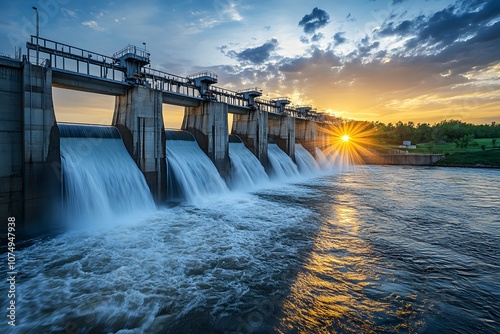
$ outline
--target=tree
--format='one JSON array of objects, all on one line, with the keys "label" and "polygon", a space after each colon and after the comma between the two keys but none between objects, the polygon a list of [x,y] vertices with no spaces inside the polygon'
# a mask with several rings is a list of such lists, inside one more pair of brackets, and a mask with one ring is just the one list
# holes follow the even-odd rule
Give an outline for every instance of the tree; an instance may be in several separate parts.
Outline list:
[{"label": "tree", "polygon": [[467,149],[468,145],[473,141],[475,137],[474,134],[469,134],[460,138],[459,143],[461,148]]}]

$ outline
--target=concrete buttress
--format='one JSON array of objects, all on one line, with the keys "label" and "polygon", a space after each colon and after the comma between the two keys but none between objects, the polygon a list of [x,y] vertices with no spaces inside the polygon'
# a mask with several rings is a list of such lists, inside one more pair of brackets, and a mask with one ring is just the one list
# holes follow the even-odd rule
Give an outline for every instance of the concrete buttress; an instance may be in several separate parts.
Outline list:
[{"label": "concrete buttress", "polygon": [[227,180],[231,174],[229,156],[228,127],[228,105],[224,103],[209,101],[202,101],[199,107],[186,107],[182,127],[182,129],[192,133],[201,149],[205,152],[212,161],[223,178]]},{"label": "concrete buttress", "polygon": [[115,102],[115,109],[113,119],[113,125],[117,127],[130,154],[144,175],[147,183],[156,201],[161,202],[166,199],[166,164],[165,160],[166,152],[166,140],[162,114],[162,91],[140,86],[135,86],[127,90],[129,91],[124,95],[117,96]]},{"label": "concrete buttress", "polygon": [[251,110],[246,114],[233,114],[232,134],[238,135],[249,150],[254,154],[264,167],[266,170],[268,161],[267,157],[268,141],[268,112],[258,110]]}]

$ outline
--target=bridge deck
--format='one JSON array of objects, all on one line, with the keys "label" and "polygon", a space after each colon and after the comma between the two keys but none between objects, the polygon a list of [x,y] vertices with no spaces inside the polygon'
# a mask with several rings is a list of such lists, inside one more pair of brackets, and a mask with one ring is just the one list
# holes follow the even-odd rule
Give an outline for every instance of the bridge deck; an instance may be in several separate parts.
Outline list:
[{"label": "bridge deck", "polygon": [[201,101],[215,101],[227,104],[229,113],[245,114],[254,110],[254,106],[263,111],[267,111],[270,117],[280,117],[284,116],[299,117],[316,121],[315,117],[301,114],[297,108],[282,108],[291,101],[287,98],[281,98],[268,101],[257,97],[253,106],[249,105],[250,101],[243,92],[237,92],[211,85],[208,90],[202,91],[201,87],[196,86],[192,77],[183,77],[148,67],[144,67],[132,77],[126,78],[126,69],[116,56],[109,56],[39,37],[31,36],[31,41],[26,44],[28,51],[28,59],[32,59],[35,51],[37,64],[43,63],[53,68],[53,85],[57,87],[107,95],[125,95],[127,89],[134,85],[141,84],[163,92],[163,103],[189,107],[199,106]]}]

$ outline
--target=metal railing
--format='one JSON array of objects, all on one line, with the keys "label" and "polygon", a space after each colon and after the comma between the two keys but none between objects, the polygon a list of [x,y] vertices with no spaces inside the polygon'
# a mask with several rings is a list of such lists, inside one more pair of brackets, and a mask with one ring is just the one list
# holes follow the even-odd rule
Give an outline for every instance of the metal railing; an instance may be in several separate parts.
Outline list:
[{"label": "metal railing", "polygon": [[149,62],[150,55],[151,54],[146,51],[146,49],[139,48],[133,45],[127,45],[126,47],[119,51],[113,54],[113,57],[117,59],[127,54],[131,54],[147,59]]},{"label": "metal railing", "polygon": [[271,101],[274,102],[278,102],[278,101],[282,102],[291,103],[291,100],[287,97],[279,97],[275,98],[272,98]]},{"label": "metal railing", "polygon": [[191,84],[190,80],[185,77],[183,77],[158,70],[144,67],[141,73],[152,88],[172,93],[184,95],[191,97],[199,98],[200,96],[199,90],[195,86]]},{"label": "metal railing", "polygon": [[238,93],[239,92],[229,90],[214,86],[210,86],[209,91],[214,97],[217,102],[221,102],[232,105],[244,107],[248,107],[248,100]]},{"label": "metal railing", "polygon": [[263,91],[257,87],[253,88],[249,88],[240,90],[237,91],[238,94],[243,94],[249,92],[254,92],[254,91],[258,92],[262,94]]},{"label": "metal railing", "polygon": [[[124,68],[118,64],[115,58],[91,51],[40,37],[31,36],[31,40],[27,43],[28,59],[35,58],[38,65],[40,65],[40,59],[47,59],[52,68],[60,69],[65,71],[88,75],[106,79],[122,81],[123,77]],[[32,54],[36,53],[36,58]]]},{"label": "metal railing", "polygon": [[257,107],[260,111],[266,111],[269,113],[277,114],[281,114],[280,109],[276,104],[275,102],[268,100],[267,100],[260,98],[255,98],[255,103]]},{"label": "metal railing", "polygon": [[207,71],[204,71],[200,72],[193,74],[187,76],[188,79],[194,79],[203,77],[207,77],[212,78],[216,80],[218,80],[218,75],[212,72]]},{"label": "metal railing", "polygon": [[[31,36],[31,41],[26,43],[28,52],[27,56],[30,61],[35,57],[32,53],[36,52],[36,63],[40,64],[42,59],[46,66],[49,65],[53,68],[78,74],[82,74],[99,78],[123,82],[125,78],[126,68],[120,65],[119,57],[130,53],[148,60],[150,55],[146,50],[130,45],[115,53],[112,57],[88,50],[36,36]],[[200,72],[184,77],[165,72],[144,66],[139,74],[149,86],[155,89],[198,99],[202,98],[209,99],[239,107],[249,107],[249,100],[244,98],[244,93],[254,91],[262,93],[262,89],[254,88],[234,91],[210,85],[205,95],[201,97],[200,88],[194,85],[195,79],[206,77],[211,78],[213,82],[217,82],[218,77],[215,73],[207,71]],[[308,108],[311,106],[291,107],[283,107],[292,101],[287,97],[279,97],[268,100],[256,96],[255,104],[259,110],[279,115],[285,115],[313,120],[328,123],[333,121],[328,116],[319,114],[314,110],[303,111],[304,107]]]}]

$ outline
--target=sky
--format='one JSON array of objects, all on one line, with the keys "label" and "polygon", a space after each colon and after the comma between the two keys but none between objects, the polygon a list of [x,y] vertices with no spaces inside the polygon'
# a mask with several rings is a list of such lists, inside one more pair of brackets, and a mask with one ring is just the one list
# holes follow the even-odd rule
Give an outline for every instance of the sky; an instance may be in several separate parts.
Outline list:
[{"label": "sky", "polygon": [[[325,111],[341,117],[367,121],[431,123],[453,119],[478,124],[500,122],[500,0],[285,0],[145,1],[68,0],[12,1],[0,0],[0,53],[14,55],[15,47],[23,47],[31,34],[35,34],[35,12],[31,6],[38,6],[40,18],[40,36],[100,53],[110,55],[129,44],[140,46],[144,43],[151,54],[151,67],[182,76],[207,70],[217,73],[219,78],[217,86],[235,90],[257,87],[263,90],[263,98],[286,96],[296,105],[311,105],[319,111]],[[54,89],[54,100],[58,120],[110,124],[115,100],[111,97]],[[166,126],[179,127],[182,112],[179,108],[164,105],[164,110],[170,111],[166,117]]]}]

